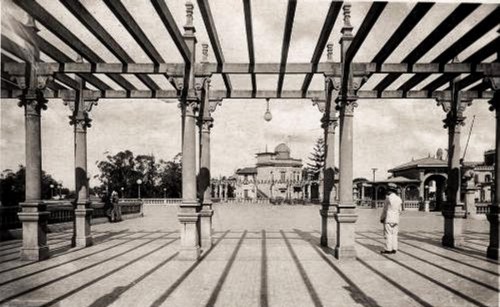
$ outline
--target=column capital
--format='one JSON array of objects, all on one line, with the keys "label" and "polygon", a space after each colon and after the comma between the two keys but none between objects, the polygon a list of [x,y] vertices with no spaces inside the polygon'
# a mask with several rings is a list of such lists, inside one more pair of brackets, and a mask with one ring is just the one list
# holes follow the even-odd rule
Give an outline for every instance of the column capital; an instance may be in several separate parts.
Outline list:
[{"label": "column capital", "polygon": [[327,130],[328,133],[335,133],[335,129],[338,125],[338,117],[335,116],[335,114],[328,116],[325,112],[321,120],[322,124],[322,128]]},{"label": "column capital", "polygon": [[198,119],[198,125],[203,133],[204,132],[210,133],[211,128],[213,127],[213,123],[214,119],[210,116],[209,117],[205,117],[201,118]]},{"label": "column capital", "polygon": [[347,98],[342,98],[338,99],[338,104],[336,108],[344,113],[345,116],[353,116],[354,112],[354,108],[358,107],[357,98],[353,97],[349,97]]},{"label": "column capital", "polygon": [[40,115],[41,110],[47,110],[47,104],[48,100],[43,97],[43,92],[36,90],[25,90],[23,94],[20,97],[18,104],[19,107],[24,107],[27,115]]},{"label": "column capital", "polygon": [[454,102],[452,96],[444,94],[446,93],[441,93],[441,95],[436,96],[437,106],[441,106],[444,112],[447,114],[445,119],[443,121],[445,129],[451,127],[460,126],[464,126],[466,117],[463,114],[467,107],[472,104],[472,98],[464,97],[460,91],[456,97]]}]

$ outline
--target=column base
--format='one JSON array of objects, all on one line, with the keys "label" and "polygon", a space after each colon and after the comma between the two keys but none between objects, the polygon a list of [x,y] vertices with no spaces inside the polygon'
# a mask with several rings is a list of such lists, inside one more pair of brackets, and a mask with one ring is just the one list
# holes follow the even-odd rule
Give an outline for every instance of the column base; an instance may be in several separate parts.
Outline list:
[{"label": "column base", "polygon": [[200,239],[201,247],[204,252],[208,250],[212,247],[213,243],[212,232],[212,217],[214,212],[211,208],[211,203],[209,204],[203,204],[202,210],[199,212],[200,216],[200,231],[201,241]]},{"label": "column base", "polygon": [[340,260],[351,260],[357,258],[357,253],[355,247],[355,223],[358,217],[355,207],[350,206],[348,207],[339,207],[339,212],[335,214],[335,219],[337,223],[337,241],[335,249],[335,257]]},{"label": "column base", "polygon": [[444,235],[442,238],[442,245],[448,247],[457,247],[463,245],[464,241],[463,232],[463,222],[465,218],[465,212],[463,209],[463,204],[459,204],[451,208],[444,208],[442,213],[444,217]]},{"label": "column base", "polygon": [[201,251],[199,247],[194,248],[190,248],[184,247],[181,246],[177,259],[183,261],[195,261],[199,259],[200,257]]},{"label": "column base", "polygon": [[20,260],[23,261],[39,261],[47,259],[50,257],[50,253],[49,248],[46,244],[45,246],[36,247],[32,248],[22,247],[20,253]]},{"label": "column base", "polygon": [[22,222],[22,227],[23,245],[21,248],[20,259],[26,261],[40,261],[49,258],[49,248],[47,244],[47,222],[50,213],[46,209],[46,205],[41,202],[33,201],[35,202],[25,202],[20,204],[22,211],[18,213],[19,220]]},{"label": "column base", "polygon": [[489,245],[487,249],[487,257],[492,259],[499,260],[500,233],[500,226],[499,228],[500,220],[499,208],[498,204],[493,204],[495,205],[490,205],[490,212],[491,213],[487,214],[487,218],[490,224],[490,232]]},{"label": "column base", "polygon": [[[83,207],[82,204],[78,204],[76,209],[74,210],[75,218],[73,234],[72,243],[72,247],[87,247],[93,245],[93,240],[91,232],[91,221],[93,209],[88,208],[90,205],[90,203],[85,203]],[[79,208],[81,205],[83,208]]]},{"label": "column base", "polygon": [[334,248],[336,244],[336,227],[337,227],[335,219],[336,205],[332,204],[327,204],[329,205],[324,204],[322,209],[319,210],[321,218],[321,233],[320,242],[321,246]]},{"label": "column base", "polygon": [[178,214],[178,218],[180,223],[181,229],[180,233],[181,241],[180,249],[178,258],[182,260],[197,260],[201,254],[199,243],[199,237],[200,231],[199,227],[200,213],[198,212],[199,208],[197,202],[187,202],[183,201]]}]

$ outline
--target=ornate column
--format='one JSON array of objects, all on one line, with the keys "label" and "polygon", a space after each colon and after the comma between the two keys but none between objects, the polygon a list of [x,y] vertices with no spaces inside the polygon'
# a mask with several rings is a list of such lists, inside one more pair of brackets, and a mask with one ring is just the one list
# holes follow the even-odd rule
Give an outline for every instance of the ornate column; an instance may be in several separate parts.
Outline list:
[{"label": "ornate column", "polygon": [[494,186],[493,197],[487,217],[490,224],[490,241],[487,250],[487,257],[498,260],[499,259],[500,239],[500,229],[499,225],[500,221],[500,147],[500,76],[498,75],[489,78],[491,84],[494,91],[495,91],[494,96],[489,102],[491,105],[489,109],[496,112],[496,132],[494,174]]},{"label": "ornate column", "polygon": [[[38,72],[37,62],[39,61],[39,51],[35,44],[29,44],[26,46],[31,57],[30,61],[26,63],[26,71],[23,75],[12,74],[12,78],[16,80],[22,92],[18,105],[24,108],[25,112],[25,157],[26,161],[25,176],[25,201],[20,203],[21,211],[18,213],[19,219],[22,223],[22,244],[20,256],[21,260],[37,261],[49,258],[49,248],[47,244],[47,222],[49,213],[46,209],[46,206],[41,199],[42,169],[41,124],[41,110],[47,110],[47,101],[44,97],[43,91],[52,77],[47,75],[43,75]],[[34,20],[31,18],[26,26],[30,35],[36,35],[37,30]]]},{"label": "ornate column", "polygon": [[188,89],[184,89],[184,93],[181,99],[182,122],[182,202],[179,209],[178,216],[181,226],[180,234],[181,240],[181,246],[179,255],[179,259],[194,260],[198,259],[200,254],[199,237],[199,211],[200,207],[197,198],[196,175],[196,113],[198,109],[198,99],[194,91],[195,48],[196,44],[195,29],[193,25],[193,3],[186,3],[187,21],[184,27],[185,33],[183,37],[191,53],[191,67],[189,72],[189,85]]},{"label": "ornate column", "polygon": [[456,79],[451,82],[451,92],[437,97],[438,105],[442,106],[447,115],[443,122],[445,123],[444,128],[448,128],[448,168],[447,191],[447,201],[444,205],[442,212],[444,219],[444,235],[442,239],[443,246],[453,247],[460,246],[463,242],[463,221],[465,217],[464,203],[461,200],[461,164],[460,157],[461,153],[460,138],[461,128],[464,124],[465,117],[462,115],[466,107],[471,104],[471,99],[465,97],[459,92],[455,90]]},{"label": "ornate column", "polygon": [[335,251],[335,257],[339,259],[351,259],[356,257],[355,242],[355,223],[358,216],[356,210],[356,206],[353,200],[353,126],[354,108],[357,107],[357,92],[366,73],[354,75],[350,63],[345,63],[347,51],[353,39],[352,30],[353,28],[350,23],[350,4],[344,4],[343,8],[344,12],[344,25],[341,30],[342,36],[340,40],[342,69],[342,83],[341,94],[337,99],[338,106],[340,117],[339,164],[339,202],[337,212],[335,216],[337,223],[337,237]]},{"label": "ornate column", "polygon": [[20,256],[21,260],[37,261],[49,258],[49,248],[47,244],[47,224],[49,213],[46,209],[46,206],[41,199],[42,161],[41,134],[41,109],[45,110],[47,101],[43,97],[43,93],[38,89],[29,88],[25,90],[23,95],[20,98],[19,106],[25,108],[25,152],[26,156],[25,183],[25,201],[20,204],[22,211],[18,213],[19,219],[22,223],[22,237],[23,239]]},{"label": "ornate column", "polygon": [[74,224],[72,242],[72,246],[84,247],[92,245],[91,224],[92,212],[91,203],[89,195],[89,186],[87,168],[87,128],[91,127],[91,120],[88,115],[93,106],[97,104],[97,99],[86,100],[83,95],[84,85],[84,81],[77,76],[76,80],[80,85],[80,89],[76,94],[75,100],[65,100],[64,103],[69,106],[72,113],[69,124],[74,126],[74,152],[75,174],[75,184],[76,198],[74,204]]},{"label": "ornate column", "polygon": [[[200,85],[201,95],[201,108],[198,123],[200,130],[200,159],[199,182],[199,186],[201,199],[200,224],[200,238],[201,248],[205,251],[212,247],[212,218],[213,214],[212,205],[211,192],[210,151],[210,131],[213,126],[213,119],[210,114],[215,111],[215,110],[220,101],[209,101],[210,78],[205,78]],[[207,63],[208,44],[203,44],[203,59],[202,63]]]},{"label": "ornate column", "polygon": [[[326,246],[335,247],[336,231],[335,213],[337,212],[336,207],[338,204],[336,201],[335,178],[335,129],[338,124],[334,102],[337,97],[339,85],[332,77],[325,77],[325,93],[326,101],[322,121],[322,127],[324,130],[325,156],[323,175],[323,191],[322,208],[320,212],[322,222],[321,229],[321,237],[320,242],[322,246]],[[333,45],[328,43],[327,48],[328,51],[327,56],[330,62],[332,59],[332,53]]]}]

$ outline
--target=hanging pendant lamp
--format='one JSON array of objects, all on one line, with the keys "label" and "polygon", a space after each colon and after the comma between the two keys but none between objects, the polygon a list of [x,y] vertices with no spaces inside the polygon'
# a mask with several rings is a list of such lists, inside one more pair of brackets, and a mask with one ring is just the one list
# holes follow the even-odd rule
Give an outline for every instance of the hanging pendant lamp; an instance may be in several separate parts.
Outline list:
[{"label": "hanging pendant lamp", "polygon": [[264,115],[264,120],[268,122],[272,120],[272,115],[269,109],[269,103],[270,99],[268,98],[266,98],[267,106],[266,111]]}]

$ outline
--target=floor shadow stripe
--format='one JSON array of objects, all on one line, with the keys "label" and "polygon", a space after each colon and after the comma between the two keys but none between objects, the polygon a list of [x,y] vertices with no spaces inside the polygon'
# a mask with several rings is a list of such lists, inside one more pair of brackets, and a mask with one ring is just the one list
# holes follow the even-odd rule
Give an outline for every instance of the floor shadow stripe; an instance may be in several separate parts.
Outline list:
[{"label": "floor shadow stripe", "polygon": [[222,273],[217,282],[216,286],[212,292],[212,293],[206,305],[207,306],[214,306],[216,302],[222,288],[233,265],[237,255],[245,238],[248,232],[244,231],[228,261]]},{"label": "floor shadow stripe", "polygon": [[[141,255],[130,261],[120,266],[105,274],[82,285],[77,288],[72,290],[67,293],[48,302],[42,306],[46,307],[59,302],[68,297],[82,290],[95,283],[100,281],[109,276],[139,261],[140,260],[145,258],[155,253],[169,245],[178,240],[178,237],[150,251],[145,254]],[[169,259],[173,258],[172,255]],[[177,254],[179,253],[175,253],[174,256]]]},{"label": "floor shadow stripe", "polygon": [[358,241],[357,243],[362,246],[363,246],[374,253],[384,258],[393,262],[410,271],[439,286],[460,297],[469,302],[482,307],[486,307],[488,306],[476,300],[445,284],[431,277],[426,275],[419,271],[401,262],[390,257],[385,255],[381,255],[379,252],[379,247],[360,242]]},{"label": "floor shadow stripe", "polygon": [[150,275],[175,258],[179,253],[178,251],[172,255],[136,279],[124,287],[120,287],[116,288],[113,292],[102,297],[92,303],[89,307],[95,307],[108,306],[115,302],[121,295],[139,283]]},{"label": "floor shadow stripe", "polygon": [[[168,235],[165,235],[160,237],[151,239],[136,246],[106,259],[100,262],[98,262],[64,275],[31,288],[5,298],[0,301],[0,305],[5,303],[11,300],[31,292],[35,291],[44,287],[72,276],[74,275],[90,269],[99,265],[101,265],[112,260],[129,253],[142,247],[150,243],[163,238]],[[147,236],[148,234],[144,235]]]},{"label": "floor shadow stripe", "polygon": [[462,261],[457,259],[440,254],[439,253],[422,247],[414,244],[409,243],[404,240],[400,240],[398,243],[407,245],[421,250],[426,252],[454,262],[459,263],[468,267],[470,267],[496,276],[500,276],[499,272],[493,272],[483,268]]},{"label": "floor shadow stripe", "polygon": [[174,282],[166,291],[151,304],[152,307],[159,307],[178,286],[197,268],[200,264],[215,248],[226,236],[231,230],[228,230],[222,234],[217,240],[212,247],[212,248],[205,253]]},{"label": "floor shadow stripe", "polygon": [[376,300],[369,296],[362,290],[344,273],[328,258],[320,247],[314,243],[316,238],[309,234],[300,230],[294,229],[294,230],[302,239],[310,244],[313,249],[349,286],[351,289],[346,288],[346,291],[348,291],[355,302],[368,307],[380,307]]},{"label": "floor shadow stripe", "polygon": [[[25,267],[32,265],[35,265],[39,263],[39,261],[31,261],[21,265],[2,270],[0,270],[0,274],[6,273],[7,272]],[[82,248],[74,248],[74,249],[66,253],[64,253],[58,254],[50,258],[49,260],[52,259],[65,255],[70,254],[68,253],[76,252],[82,250]],[[136,233],[130,233],[123,236],[119,238],[124,238],[132,235]],[[98,243],[103,243],[108,242],[113,240],[115,239],[110,239],[108,240],[104,240],[101,242]],[[97,244],[94,244],[94,246],[97,246]],[[0,286],[2,285],[1,283]]]},{"label": "floor shadow stripe", "polygon": [[293,260],[308,291],[309,295],[313,302],[315,306],[323,306],[322,302],[313,286],[311,281],[308,276],[307,273],[299,260],[288,239],[282,231],[281,234],[284,240],[288,250]]},{"label": "floor shadow stripe", "polygon": [[[146,234],[139,237],[130,239],[126,241],[121,242],[103,249],[98,250],[89,254],[87,254],[56,264],[37,271],[26,274],[12,279],[4,282],[0,282],[0,286],[28,277],[47,271],[51,269],[59,267],[63,265],[77,261],[112,249],[119,246],[126,244],[132,241],[140,239],[149,235],[150,234]],[[35,264],[40,262],[31,262],[25,265]],[[56,255],[59,256],[66,255],[70,253],[67,253]],[[72,252],[83,250],[79,248]],[[1,273],[7,272],[7,270],[0,272]],[[57,258],[54,257],[50,259]]]},{"label": "floor shadow stripe", "polygon": [[499,262],[491,259],[486,258],[486,252],[481,252],[475,249],[470,249],[463,247],[447,248],[442,246],[440,238],[435,238],[421,235],[417,236],[413,234],[401,233],[400,236],[410,239],[415,241],[422,242],[445,249],[445,250],[467,256],[471,258],[495,264],[499,264]]},{"label": "floor shadow stripe", "polygon": [[[454,271],[443,266],[434,263],[430,261],[402,250],[398,250],[398,253],[400,253],[408,256],[418,260],[424,263],[437,268],[444,271],[454,275],[468,281],[489,289],[493,291],[500,292],[500,290],[495,287],[472,278]],[[363,235],[365,238],[380,244],[381,244],[385,243],[381,241],[367,236]]]},{"label": "floor shadow stripe", "polygon": [[260,306],[263,307],[268,307],[268,275],[267,258],[267,254],[266,231],[262,229],[261,234],[262,239],[261,244],[261,274],[260,297]]}]

